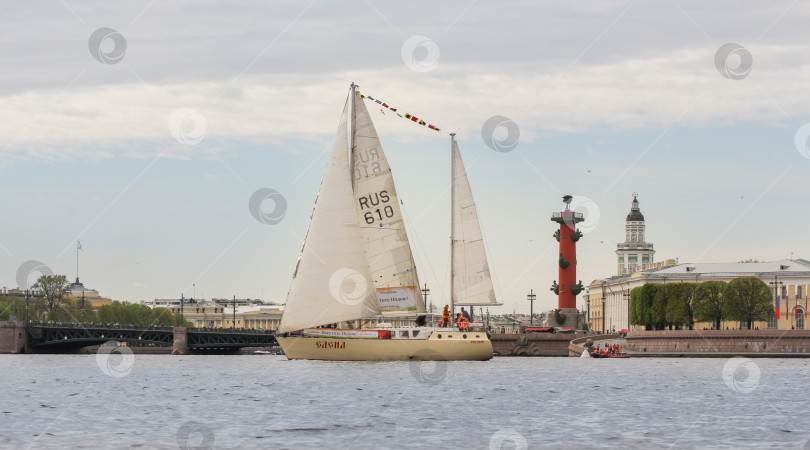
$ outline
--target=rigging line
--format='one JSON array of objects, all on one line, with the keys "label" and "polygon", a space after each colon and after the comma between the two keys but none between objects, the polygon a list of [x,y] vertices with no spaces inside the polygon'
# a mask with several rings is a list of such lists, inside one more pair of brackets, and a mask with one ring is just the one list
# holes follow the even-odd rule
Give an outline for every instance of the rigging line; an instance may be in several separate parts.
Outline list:
[{"label": "rigging line", "polygon": [[[451,133],[449,131],[445,131],[445,128],[439,127],[439,131],[437,131],[433,129],[428,128],[427,126],[422,126],[425,128],[429,130],[443,135],[450,136]],[[369,96],[369,93],[375,100],[380,99],[378,100],[383,101],[379,97],[368,89],[362,89],[364,90],[362,91],[367,93],[362,95]],[[401,108],[397,107],[397,111],[395,111],[393,115],[396,116],[398,112],[399,114]],[[397,118],[400,118],[408,121],[411,119],[405,119],[407,118],[397,116]],[[386,114],[383,112],[382,116],[389,117],[389,114]],[[360,93],[360,86],[356,85],[358,88],[357,92]],[[375,105],[379,105],[380,107],[383,105],[378,104],[374,101],[372,101]],[[390,107],[394,105],[388,104],[389,108]],[[361,101],[366,99],[358,99],[361,100]],[[433,124],[431,124],[435,126],[437,125]],[[401,114],[405,114],[404,112]]]},{"label": "rigging line", "polygon": [[[455,259],[459,259],[458,251],[461,251],[460,259],[464,261],[461,270],[464,273],[455,273],[456,277],[461,276],[465,281],[467,278],[467,269],[466,246],[462,246],[461,248],[455,248],[456,240],[466,243],[465,229],[463,221],[460,214],[461,206],[454,203],[451,198],[452,207],[451,208],[451,213],[455,216],[457,207],[459,210],[459,217],[456,224],[460,232],[460,236],[454,236],[456,230],[451,230],[451,246],[453,246],[455,251]],[[461,293],[454,289],[454,293],[462,302],[466,301],[468,286],[465,285]],[[451,261],[451,274],[460,269],[454,265],[455,261]],[[456,185],[458,178],[458,173],[452,180],[453,185],[456,190],[459,188]],[[455,165],[456,163],[454,158],[451,164]],[[466,169],[462,165],[465,171],[465,178],[466,176]],[[451,277],[451,283],[455,282]],[[455,149],[453,151],[455,154]]]},{"label": "rigging line", "polygon": [[[419,237],[407,212],[407,210],[404,206],[404,202],[401,197],[399,197],[400,203],[400,207],[405,223],[406,228],[410,228],[411,232],[406,234],[411,238],[410,240],[417,244],[416,249],[416,257],[419,261],[419,264],[423,267],[430,264],[425,264],[423,260],[429,260],[426,254],[423,255],[424,251],[423,246]],[[421,285],[417,287],[420,291],[419,297],[420,296],[425,304],[426,311],[428,308],[427,302],[421,293]],[[417,281],[419,281],[419,270],[416,271],[417,277]],[[413,253],[414,246],[410,245],[411,249]],[[422,251],[420,253],[420,246]]]},{"label": "rigging line", "polygon": [[[409,236],[413,237],[424,256],[424,258],[427,262],[427,266],[433,275],[434,279],[439,280],[432,265],[422,242],[411,220],[403,201],[400,203],[400,208],[406,221],[406,224],[410,227],[412,231]],[[439,288],[442,296],[444,297],[444,291],[443,286]],[[423,297],[427,311],[429,306]],[[425,267],[424,263],[420,262],[421,266]],[[417,252],[417,257],[421,253]],[[419,272],[417,270],[417,278]],[[421,289],[421,285],[417,288]]]},{"label": "rigging line", "polygon": [[491,268],[490,275],[491,280],[493,280],[497,286],[498,292],[502,303],[504,298],[502,292],[496,273],[493,255],[489,247],[487,240],[482,237],[485,235],[484,229],[479,216],[479,227],[481,228],[482,240],[489,254],[488,258],[488,262]]},{"label": "rigging line", "polygon": [[[447,263],[445,269],[445,275],[443,281],[443,285],[447,283],[447,279],[451,271],[451,258],[449,252],[447,254]],[[450,283],[452,283],[452,279],[451,278]]]}]

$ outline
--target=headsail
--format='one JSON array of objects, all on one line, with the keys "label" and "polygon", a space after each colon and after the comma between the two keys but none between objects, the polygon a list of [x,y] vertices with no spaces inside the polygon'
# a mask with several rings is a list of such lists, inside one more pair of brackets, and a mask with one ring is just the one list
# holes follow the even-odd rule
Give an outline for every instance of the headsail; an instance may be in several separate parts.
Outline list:
[{"label": "headsail", "polygon": [[286,332],[325,324],[376,316],[380,311],[357,219],[354,195],[352,191],[348,157],[348,136],[347,125],[348,101],[346,102],[312,215],[309,228],[288,296],[278,332]]},{"label": "headsail", "polygon": [[463,162],[456,142],[453,137],[451,141],[452,163],[452,197],[451,201],[452,209],[452,265],[451,269],[452,299],[454,305],[499,305],[496,299],[489,269],[481,230],[476,207]]},{"label": "headsail", "polygon": [[360,98],[355,100],[355,122],[353,127],[352,172],[358,222],[360,226],[374,281],[382,311],[405,311],[424,312],[425,308],[419,287],[416,269],[391,171],[366,106]]}]

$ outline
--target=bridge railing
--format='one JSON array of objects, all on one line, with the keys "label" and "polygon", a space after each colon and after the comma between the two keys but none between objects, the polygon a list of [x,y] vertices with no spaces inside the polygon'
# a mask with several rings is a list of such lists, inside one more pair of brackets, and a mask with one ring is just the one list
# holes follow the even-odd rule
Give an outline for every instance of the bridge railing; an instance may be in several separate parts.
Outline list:
[{"label": "bridge railing", "polygon": [[[167,331],[171,331],[176,327],[168,326],[141,325],[110,323],[69,323],[47,322],[28,322],[26,325],[30,327],[41,328],[57,328],[62,329],[66,328],[85,329],[97,329],[102,328],[106,329],[127,330],[144,330]],[[242,328],[218,328],[196,327],[188,327],[188,331],[196,333],[198,332],[228,334],[249,334],[272,335],[276,334],[274,330],[265,330]]]},{"label": "bridge railing", "polygon": [[112,323],[81,323],[33,322],[28,322],[25,326],[37,328],[47,328],[62,329],[66,328],[79,329],[109,329],[132,330],[145,330],[168,331],[172,331],[174,327],[168,326],[159,326],[127,325]]},{"label": "bridge railing", "polygon": [[272,330],[264,330],[241,328],[215,328],[193,327],[189,327],[188,330],[190,332],[199,332],[229,334],[239,333],[252,334],[263,334],[274,335],[276,331]]}]

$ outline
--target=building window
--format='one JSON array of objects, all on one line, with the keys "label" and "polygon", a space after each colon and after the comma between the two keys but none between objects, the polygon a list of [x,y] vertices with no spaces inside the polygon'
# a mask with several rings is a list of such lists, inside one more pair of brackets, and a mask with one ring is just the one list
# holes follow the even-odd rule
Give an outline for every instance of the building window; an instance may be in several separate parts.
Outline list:
[{"label": "building window", "polygon": [[796,326],[795,324],[796,329],[803,330],[805,326],[804,321],[805,323],[805,313],[803,309],[804,308],[798,307],[796,310]]},{"label": "building window", "polygon": [[787,290],[787,286],[782,286],[781,291],[781,296],[782,298],[787,299],[788,297]]},{"label": "building window", "polygon": [[800,285],[796,287],[797,296],[796,294],[797,299],[799,299],[803,297],[803,286]]},{"label": "building window", "polygon": [[777,322],[775,314],[775,312],[771,311],[768,316],[767,327],[767,328],[772,329],[776,329],[777,327]]}]

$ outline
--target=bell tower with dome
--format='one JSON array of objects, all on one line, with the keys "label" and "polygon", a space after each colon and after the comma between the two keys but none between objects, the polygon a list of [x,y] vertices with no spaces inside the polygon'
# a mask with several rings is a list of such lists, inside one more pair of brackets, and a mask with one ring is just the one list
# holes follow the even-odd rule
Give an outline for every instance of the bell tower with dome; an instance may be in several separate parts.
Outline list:
[{"label": "bell tower with dome", "polygon": [[624,243],[617,244],[618,268],[618,275],[623,275],[632,273],[645,267],[651,265],[654,261],[654,251],[652,243],[646,243],[645,238],[645,220],[639,208],[639,203],[637,199],[638,193],[634,193],[631,209],[626,219],[626,239]]}]

